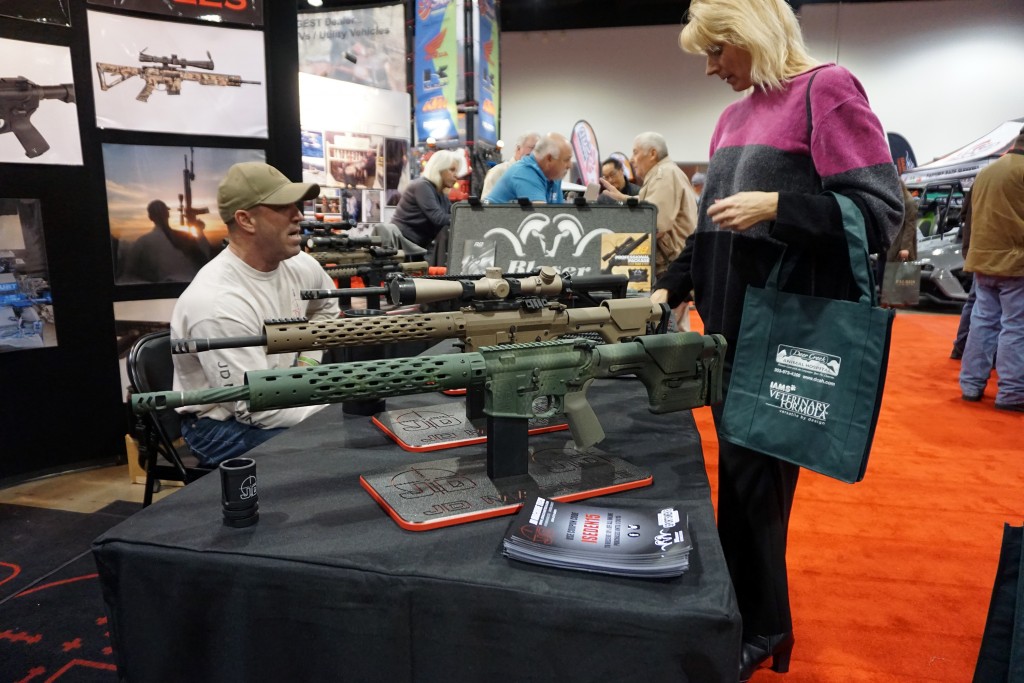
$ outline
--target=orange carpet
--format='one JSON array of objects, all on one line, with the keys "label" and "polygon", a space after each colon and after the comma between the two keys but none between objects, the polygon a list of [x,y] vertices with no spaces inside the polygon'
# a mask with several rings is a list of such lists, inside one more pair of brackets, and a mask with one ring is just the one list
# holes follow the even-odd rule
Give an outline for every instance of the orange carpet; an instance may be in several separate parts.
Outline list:
[{"label": "orange carpet", "polygon": [[[899,312],[896,318],[883,405],[865,479],[852,486],[805,470],[801,475],[791,521],[788,560],[796,642],[789,674],[781,675],[762,668],[752,679],[755,683],[904,683],[917,681],[968,682],[972,679],[994,580],[1004,522],[1019,526],[1024,522],[1024,415],[993,409],[994,379],[983,402],[974,404],[961,401],[958,381],[959,363],[948,358],[958,321],[957,315]],[[702,438],[713,490],[717,481],[717,442],[708,410],[694,411]],[[700,320],[693,314],[693,329],[701,330]]]}]

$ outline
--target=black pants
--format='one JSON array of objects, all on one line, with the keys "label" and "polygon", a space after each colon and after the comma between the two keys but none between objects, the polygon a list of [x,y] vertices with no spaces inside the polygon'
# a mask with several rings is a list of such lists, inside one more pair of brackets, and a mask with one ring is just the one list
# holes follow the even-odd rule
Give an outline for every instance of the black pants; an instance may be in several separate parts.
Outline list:
[{"label": "black pants", "polygon": [[[799,472],[798,466],[719,439],[718,531],[743,621],[744,639],[757,635],[771,635],[792,631],[786,560],[788,525]],[[721,404],[712,408],[716,424],[720,423],[722,408]]]}]

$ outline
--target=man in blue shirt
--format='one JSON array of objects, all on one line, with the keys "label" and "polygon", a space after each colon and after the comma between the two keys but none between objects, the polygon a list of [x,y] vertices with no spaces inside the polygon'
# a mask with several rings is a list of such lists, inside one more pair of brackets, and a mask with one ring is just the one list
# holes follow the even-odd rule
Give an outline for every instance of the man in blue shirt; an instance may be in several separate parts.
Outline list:
[{"label": "man in blue shirt", "polygon": [[523,158],[503,175],[490,193],[483,197],[484,203],[513,203],[522,197],[538,203],[565,203],[561,190],[561,180],[571,165],[573,157],[572,149],[567,138],[557,133],[550,133],[539,140],[532,154]]}]

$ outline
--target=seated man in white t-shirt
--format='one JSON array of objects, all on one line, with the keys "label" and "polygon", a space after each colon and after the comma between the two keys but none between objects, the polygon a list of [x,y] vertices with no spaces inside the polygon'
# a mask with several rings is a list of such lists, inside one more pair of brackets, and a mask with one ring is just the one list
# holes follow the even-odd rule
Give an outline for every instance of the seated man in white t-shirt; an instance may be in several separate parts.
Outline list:
[{"label": "seated man in white t-shirt", "polygon": [[[200,270],[175,305],[171,321],[171,339],[233,337],[263,334],[265,319],[303,317],[314,320],[338,317],[338,299],[301,300],[301,289],[330,289],[335,286],[316,259],[301,251],[299,202],[319,196],[317,184],[290,182],[279,170],[258,161],[232,165],[218,189],[219,214],[229,229],[229,246]],[[180,408],[183,437],[203,465],[209,466],[240,455],[321,409],[323,405],[272,410],[250,413],[245,401]],[[243,347],[174,356],[174,390],[186,391],[242,385],[245,371],[318,364],[320,352],[267,354],[264,347]]]}]

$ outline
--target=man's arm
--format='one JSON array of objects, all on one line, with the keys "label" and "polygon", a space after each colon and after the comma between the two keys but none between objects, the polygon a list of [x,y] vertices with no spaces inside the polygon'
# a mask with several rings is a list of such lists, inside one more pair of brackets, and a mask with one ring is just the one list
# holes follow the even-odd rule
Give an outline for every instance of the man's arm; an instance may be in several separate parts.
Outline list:
[{"label": "man's arm", "polygon": [[[281,369],[294,364],[297,353],[267,355],[263,346],[223,349],[193,355],[200,364],[209,387],[218,388],[244,385],[244,374],[248,370]],[[266,428],[289,427],[297,424],[319,410],[323,406],[289,408],[251,413],[246,402],[241,401],[223,405],[233,419],[241,423]],[[255,334],[250,326],[235,320],[219,319],[208,319],[195,324],[189,332],[191,336],[217,338]]]}]

